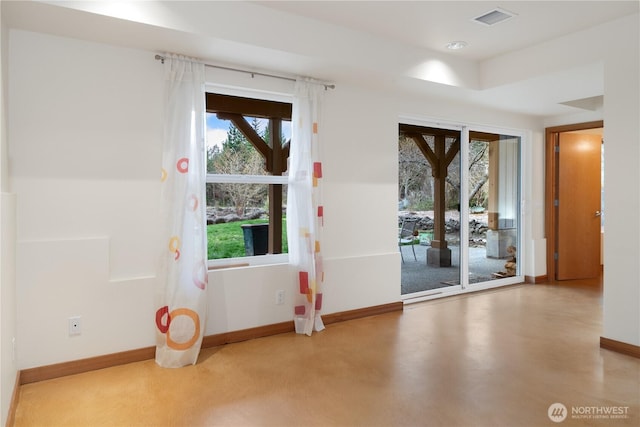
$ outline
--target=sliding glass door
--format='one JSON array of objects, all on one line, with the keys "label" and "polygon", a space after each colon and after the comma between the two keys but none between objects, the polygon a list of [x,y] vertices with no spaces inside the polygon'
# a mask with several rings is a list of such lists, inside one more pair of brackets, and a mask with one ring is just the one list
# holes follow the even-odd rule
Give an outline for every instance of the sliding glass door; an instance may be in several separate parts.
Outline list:
[{"label": "sliding glass door", "polygon": [[519,275],[518,257],[520,221],[520,137],[496,133],[469,131],[468,148],[468,173],[466,178],[468,199],[468,246],[467,250],[468,268],[468,281],[470,285]]},{"label": "sliding glass door", "polygon": [[521,136],[504,132],[482,129],[470,129],[465,126],[442,127],[408,121],[399,125],[399,179],[398,228],[405,220],[417,221],[413,239],[398,239],[402,265],[401,290],[404,299],[442,296],[484,286],[492,286],[516,282],[522,271],[518,261],[520,250],[520,153]]},{"label": "sliding glass door", "polygon": [[460,243],[461,224],[460,219],[461,189],[461,133],[460,129],[446,129],[429,126],[401,124],[399,130],[399,202],[398,225],[412,219],[417,221],[415,239],[408,249],[406,239],[399,240],[399,249],[402,255],[402,295],[411,294],[448,288],[460,289],[460,260],[461,256]]}]

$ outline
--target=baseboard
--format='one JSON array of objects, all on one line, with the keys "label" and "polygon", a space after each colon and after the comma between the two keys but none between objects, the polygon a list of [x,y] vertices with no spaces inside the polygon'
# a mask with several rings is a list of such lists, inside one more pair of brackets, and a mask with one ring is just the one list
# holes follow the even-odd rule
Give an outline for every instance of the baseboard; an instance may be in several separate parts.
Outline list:
[{"label": "baseboard", "polygon": [[20,395],[21,375],[21,371],[16,372],[16,378],[8,412],[7,419],[5,425],[7,427],[13,427],[15,423],[15,415],[16,411],[19,401]]},{"label": "baseboard", "polygon": [[284,322],[246,329],[206,336],[203,339],[202,348],[207,348],[244,341],[252,339],[275,335],[294,331],[294,325],[293,320]]},{"label": "baseboard", "polygon": [[[155,357],[155,347],[144,348],[56,364],[21,370],[19,378],[19,385],[26,384],[115,366],[152,359]],[[207,336],[203,338],[202,348],[207,348],[295,331],[293,321],[279,323]],[[399,302],[386,304],[324,315],[322,317],[325,325],[333,323],[403,310],[403,302]]]},{"label": "baseboard", "polygon": [[619,341],[603,337],[600,337],[600,346],[601,348],[616,352],[638,358],[640,358],[640,346],[634,345]]},{"label": "baseboard", "polygon": [[335,313],[324,315],[322,317],[324,324],[327,325],[333,323],[350,320],[398,311],[402,311],[404,305],[402,301],[392,303],[351,310]]},{"label": "baseboard", "polygon": [[[203,338],[202,348],[207,348],[269,336],[295,331],[294,325],[292,321],[288,321],[279,323],[241,330],[207,336]],[[327,325],[338,322],[350,320],[382,314],[394,311],[401,311],[403,308],[403,302],[398,302],[329,314],[322,315],[323,323]]]},{"label": "baseboard", "polygon": [[548,282],[548,277],[547,275],[544,275],[540,276],[525,276],[525,282],[531,284],[535,284]]},{"label": "baseboard", "polygon": [[21,384],[26,384],[65,376],[77,374],[100,369],[151,359],[155,357],[155,347],[144,348],[77,360],[39,367],[21,370]]}]

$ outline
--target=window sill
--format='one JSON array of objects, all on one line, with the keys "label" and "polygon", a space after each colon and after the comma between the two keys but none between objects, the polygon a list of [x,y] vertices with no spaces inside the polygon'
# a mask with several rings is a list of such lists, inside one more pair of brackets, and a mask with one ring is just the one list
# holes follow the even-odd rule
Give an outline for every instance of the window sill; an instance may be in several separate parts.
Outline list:
[{"label": "window sill", "polygon": [[243,268],[257,266],[287,264],[289,260],[288,254],[268,254],[266,255],[220,259],[212,260],[208,260],[208,271],[235,268]]}]

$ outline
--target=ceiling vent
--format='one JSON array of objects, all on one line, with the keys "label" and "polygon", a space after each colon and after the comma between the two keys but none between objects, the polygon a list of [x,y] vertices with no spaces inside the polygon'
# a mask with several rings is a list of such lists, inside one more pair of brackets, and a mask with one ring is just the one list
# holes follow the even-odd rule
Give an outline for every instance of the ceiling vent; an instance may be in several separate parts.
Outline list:
[{"label": "ceiling vent", "polygon": [[473,21],[483,25],[490,26],[503,22],[517,15],[513,13],[500,8],[497,8],[477,17],[473,18]]}]

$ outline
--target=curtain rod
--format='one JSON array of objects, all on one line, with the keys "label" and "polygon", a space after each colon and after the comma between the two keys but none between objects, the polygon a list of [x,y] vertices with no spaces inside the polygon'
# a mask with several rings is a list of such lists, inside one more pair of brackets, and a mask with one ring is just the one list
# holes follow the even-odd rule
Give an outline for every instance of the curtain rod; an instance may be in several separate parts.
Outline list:
[{"label": "curtain rod", "polygon": [[[264,73],[235,68],[203,63],[204,66],[207,67],[236,72],[250,74],[253,79],[256,75],[260,76],[273,78],[295,82],[297,80],[294,78],[288,77],[272,74]],[[335,89],[335,84],[330,84],[322,82],[314,81],[310,81],[312,83],[324,86],[325,90],[330,89]],[[161,61],[164,65],[165,57],[156,53],[155,59]]]}]

